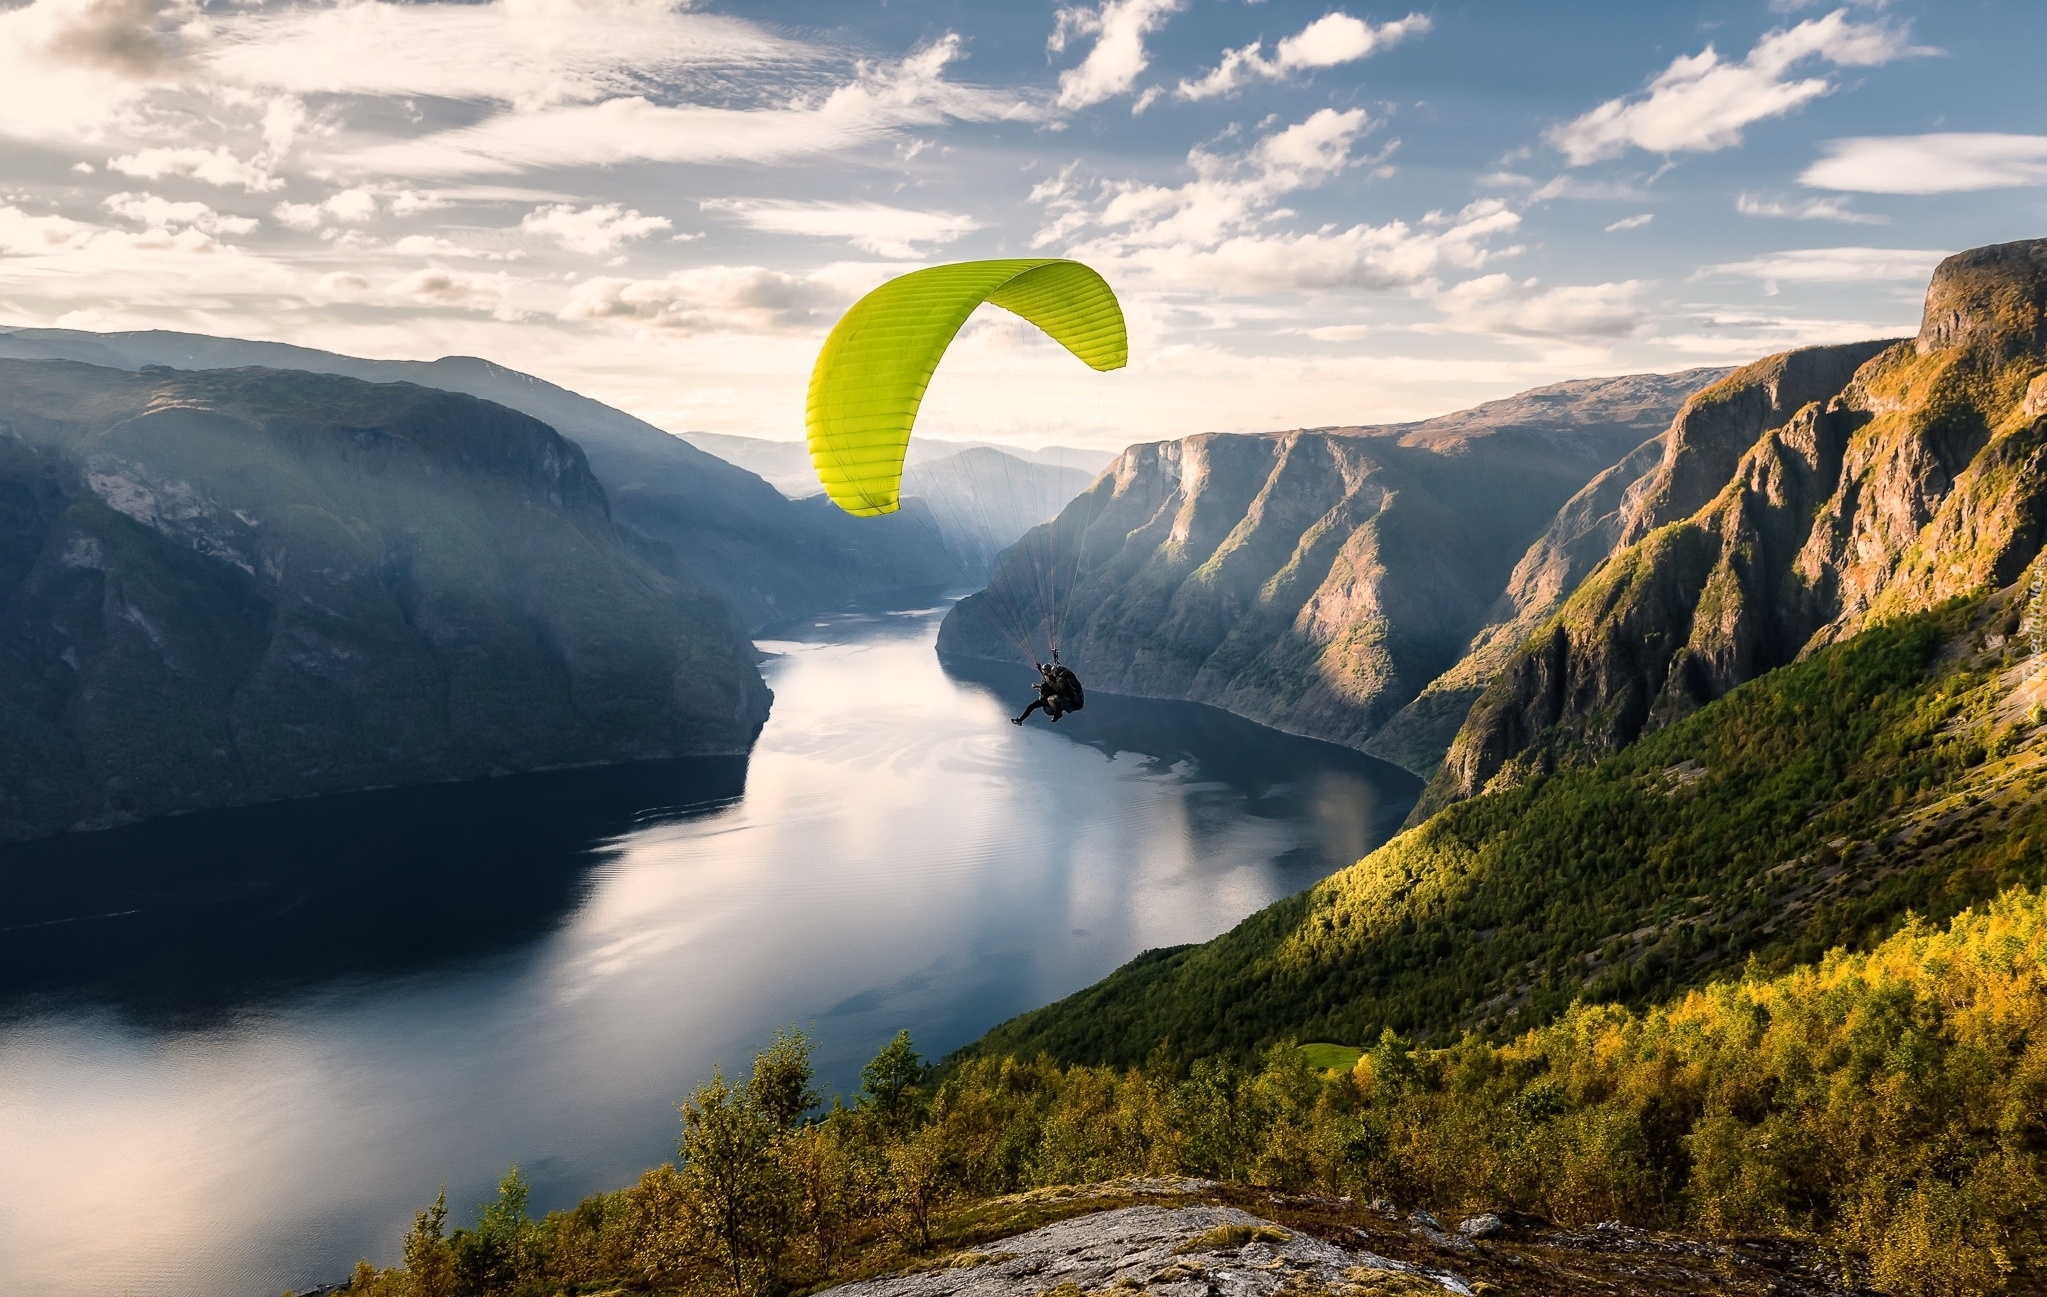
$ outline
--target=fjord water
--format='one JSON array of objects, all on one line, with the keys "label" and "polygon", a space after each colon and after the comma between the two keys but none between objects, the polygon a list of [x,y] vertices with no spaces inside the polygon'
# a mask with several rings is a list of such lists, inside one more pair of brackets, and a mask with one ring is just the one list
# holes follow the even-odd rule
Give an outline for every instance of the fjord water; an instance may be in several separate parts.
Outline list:
[{"label": "fjord water", "polygon": [[862,1062],[903,1026],[935,1057],[1015,1014],[1084,986],[1143,949],[1204,939],[1356,858],[1389,835],[1419,790],[1398,768],[1192,705],[1100,696],[1056,727],[1005,723],[1028,695],[1022,671],[949,675],[933,655],[939,609],[822,621],[767,644],[774,711],[751,758],[701,759],[374,793],[195,816],[0,850],[0,1292],[267,1295],[342,1278],[358,1255],[390,1263],[409,1216],[446,1183],[452,1216],[466,1223],[506,1167],[520,1165],[544,1208],[623,1184],[673,1151],[679,1098],[716,1063],[737,1071],[778,1025],[810,1030],[826,1087],[852,1091]]}]

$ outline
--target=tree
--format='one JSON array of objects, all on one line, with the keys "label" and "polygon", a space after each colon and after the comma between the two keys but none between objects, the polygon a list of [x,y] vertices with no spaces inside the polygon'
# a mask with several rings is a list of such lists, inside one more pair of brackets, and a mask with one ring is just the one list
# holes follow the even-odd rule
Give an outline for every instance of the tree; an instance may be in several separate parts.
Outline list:
[{"label": "tree", "polygon": [[453,1268],[457,1291],[488,1296],[509,1291],[519,1283],[528,1264],[534,1225],[527,1211],[531,1188],[516,1165],[500,1180],[498,1199],[481,1207],[476,1229],[457,1232],[452,1241]]},{"label": "tree", "polygon": [[780,1277],[782,1259],[800,1211],[800,1187],[783,1153],[804,1113],[816,1105],[809,1041],[799,1031],[778,1032],[771,1046],[755,1056],[752,1075],[744,1086],[732,1086],[719,1070],[682,1105],[684,1130],[680,1148],[681,1176],[693,1202],[703,1248],[723,1274],[735,1295],[771,1290]]},{"label": "tree", "polygon": [[408,1297],[454,1297],[455,1287],[454,1257],[444,1234],[447,1210],[445,1184],[433,1204],[416,1214],[414,1224],[403,1240],[404,1266],[409,1285]]},{"label": "tree", "polygon": [[896,1212],[899,1231],[912,1240],[920,1251],[931,1249],[930,1223],[934,1210],[945,1199],[951,1180],[946,1144],[946,1130],[942,1122],[934,1121],[889,1147],[886,1155],[890,1178],[891,1200]]},{"label": "tree", "polygon": [[796,1129],[781,1145],[780,1158],[795,1187],[799,1218],[812,1243],[820,1277],[830,1279],[850,1219],[859,1212],[863,1197],[863,1167],[847,1144],[843,1109],[836,1109],[830,1118]]},{"label": "tree", "polygon": [[777,1132],[794,1130],[805,1114],[818,1105],[819,1097],[812,1085],[811,1043],[803,1033],[790,1029],[777,1030],[770,1047],[755,1056],[753,1073],[748,1085],[749,1099]]},{"label": "tree", "polygon": [[907,1119],[917,1084],[923,1078],[924,1066],[912,1043],[909,1032],[905,1029],[899,1032],[862,1071],[861,1106],[874,1112],[889,1130],[899,1129]]}]

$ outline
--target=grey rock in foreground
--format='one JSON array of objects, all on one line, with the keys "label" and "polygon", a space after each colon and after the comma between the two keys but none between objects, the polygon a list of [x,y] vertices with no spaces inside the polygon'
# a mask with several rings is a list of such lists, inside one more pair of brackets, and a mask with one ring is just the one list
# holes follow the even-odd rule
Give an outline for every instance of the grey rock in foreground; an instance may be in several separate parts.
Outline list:
[{"label": "grey rock in foreground", "polygon": [[1431,1271],[1365,1251],[1345,1249],[1226,1206],[1142,1206],[1096,1213],[1063,1221],[954,1257],[937,1268],[852,1283],[828,1290],[837,1297],[1007,1297],[1038,1294],[1067,1285],[1086,1293],[1108,1290],[1154,1293],[1169,1297],[1267,1297],[1284,1289],[1340,1290],[1366,1281],[1404,1276],[1417,1286],[1426,1283],[1443,1292],[1469,1295],[1473,1286],[1454,1274]]}]

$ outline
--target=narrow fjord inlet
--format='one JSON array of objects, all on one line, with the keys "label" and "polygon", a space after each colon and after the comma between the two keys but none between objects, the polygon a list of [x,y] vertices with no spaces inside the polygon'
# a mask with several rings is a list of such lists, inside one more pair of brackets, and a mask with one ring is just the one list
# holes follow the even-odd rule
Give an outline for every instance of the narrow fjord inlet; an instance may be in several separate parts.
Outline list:
[{"label": "narrow fjord inlet", "polygon": [[824,1077],[850,1095],[866,1059],[900,1027],[937,1053],[1101,976],[1143,949],[1203,940],[1364,854],[1399,824],[1421,783],[1383,762],[1188,704],[1101,697],[1059,729],[1020,732],[1000,722],[1023,676],[949,677],[930,650],[942,609],[898,615],[836,617],[766,641],[775,710],[751,759],[702,758],[235,810],[0,850],[0,956],[11,993],[0,1028],[0,1110],[7,1113],[11,1172],[0,1187],[0,1273],[42,1294],[275,1292],[343,1277],[359,1256],[379,1253],[444,1181],[453,1202],[483,1201],[506,1166],[520,1164],[549,1208],[625,1181],[673,1150],[678,1097],[716,1062],[741,1069],[758,1038],[792,1022],[813,1032]]}]

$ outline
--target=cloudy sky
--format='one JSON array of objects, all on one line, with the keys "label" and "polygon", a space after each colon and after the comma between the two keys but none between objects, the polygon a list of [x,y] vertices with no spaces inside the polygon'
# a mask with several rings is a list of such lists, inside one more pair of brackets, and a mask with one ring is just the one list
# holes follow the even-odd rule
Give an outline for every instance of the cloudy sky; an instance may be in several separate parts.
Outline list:
[{"label": "cloudy sky", "polygon": [[1558,378],[1736,362],[1796,344],[1910,332],[1931,264],[1958,248],[2047,234],[2047,5],[2034,0],[1861,3],[1448,3],[1416,8],[1242,0],[957,0],[490,0],[484,3],[193,3],[188,0],[0,0],[0,325],[186,329],[397,358],[477,353],[601,397],[672,429],[799,437],[803,382],[829,322],[865,288],[922,263],[987,256],[1066,255],[1094,264],[1121,294],[1132,326],[1132,367],[1097,376],[992,307],[971,323],[930,392],[923,429],[992,439],[1106,445],[1199,431],[1369,422],[1428,415]]}]

